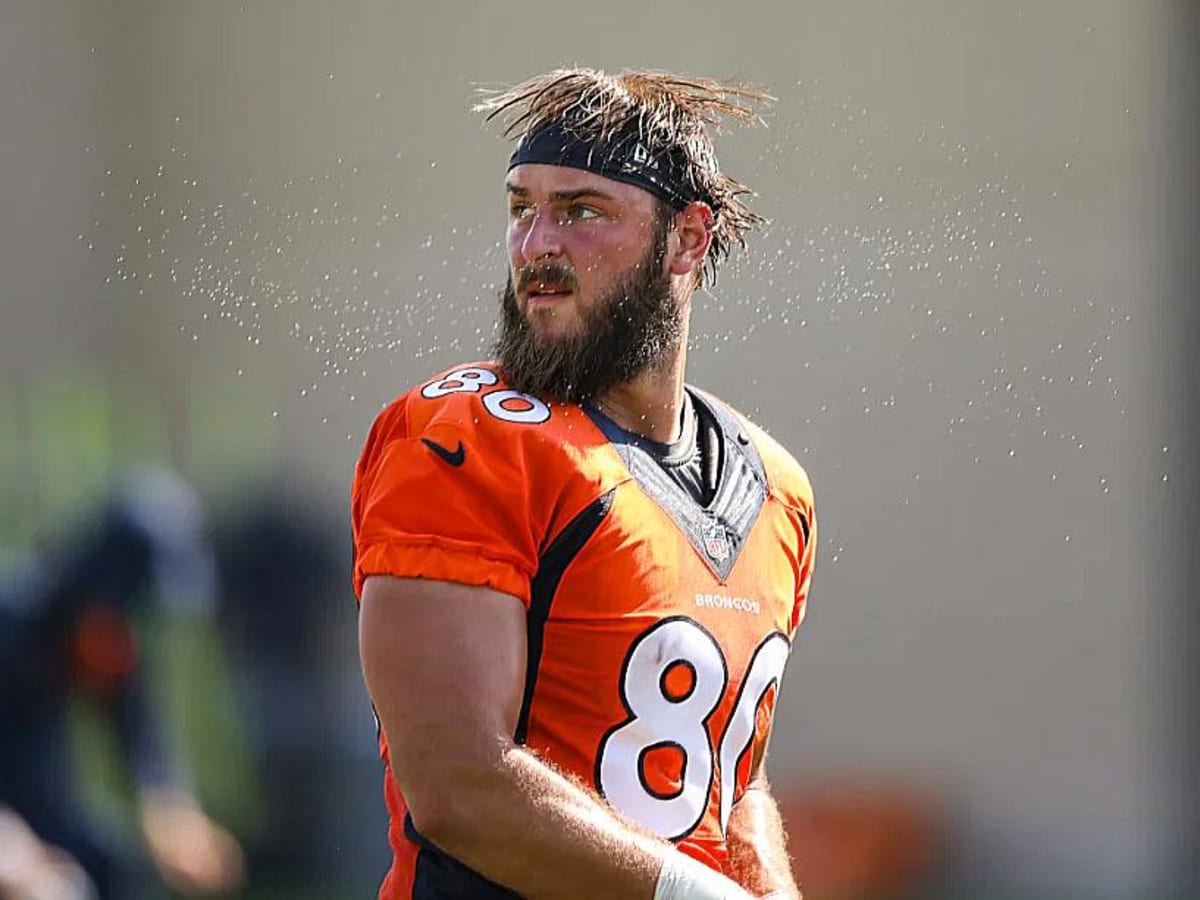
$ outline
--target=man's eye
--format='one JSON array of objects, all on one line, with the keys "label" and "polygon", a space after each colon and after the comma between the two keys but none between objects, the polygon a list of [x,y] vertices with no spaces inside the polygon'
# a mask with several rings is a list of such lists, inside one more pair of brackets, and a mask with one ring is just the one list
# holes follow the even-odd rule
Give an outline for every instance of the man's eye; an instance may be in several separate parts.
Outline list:
[{"label": "man's eye", "polygon": [[582,220],[587,220],[597,218],[601,216],[600,211],[592,207],[586,206],[573,206],[568,209],[568,214],[571,219]]},{"label": "man's eye", "polygon": [[532,213],[532,207],[527,205],[512,205],[510,208],[510,218],[515,219],[524,219],[529,217]]}]

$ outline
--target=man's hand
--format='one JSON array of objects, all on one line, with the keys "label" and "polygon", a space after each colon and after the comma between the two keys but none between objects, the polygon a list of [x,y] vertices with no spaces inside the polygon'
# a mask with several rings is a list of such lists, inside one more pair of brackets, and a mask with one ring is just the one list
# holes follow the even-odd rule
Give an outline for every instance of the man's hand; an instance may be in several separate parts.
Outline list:
[{"label": "man's hand", "polygon": [[142,828],[154,865],[167,885],[177,892],[190,895],[230,893],[242,885],[245,875],[244,857],[236,840],[202,811],[189,794],[174,790],[147,790],[141,798],[140,808]]}]

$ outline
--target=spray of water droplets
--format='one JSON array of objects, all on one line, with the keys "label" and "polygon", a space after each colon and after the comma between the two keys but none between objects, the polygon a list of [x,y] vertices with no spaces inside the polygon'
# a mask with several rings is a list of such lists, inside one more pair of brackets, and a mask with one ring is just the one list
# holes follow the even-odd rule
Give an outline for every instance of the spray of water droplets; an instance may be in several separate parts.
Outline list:
[{"label": "spray of water droplets", "polygon": [[[797,417],[808,424],[835,410],[853,409],[865,416],[896,420],[906,403],[936,398],[950,438],[965,441],[972,460],[1016,458],[1016,436],[1033,428],[1042,438],[1082,452],[1089,437],[1054,410],[1069,404],[1069,391],[1102,391],[1112,397],[1114,414],[1125,414],[1119,385],[1105,365],[1109,347],[1130,314],[1094,297],[1076,297],[1057,283],[1026,222],[1022,186],[987,147],[965,145],[941,128],[906,136],[845,99],[829,99],[814,85],[797,87],[794,116],[772,127],[773,141],[758,166],[786,174],[793,194],[764,200],[786,211],[758,242],[751,257],[736,262],[701,307],[692,343],[712,355],[756,353],[762,343],[789,336],[801,374],[831,360],[882,359],[886,376],[866,375],[837,395],[797,393]],[[213,188],[201,183],[185,153],[175,152],[151,172],[109,172],[106,190],[123,196],[127,219],[119,224],[98,222],[79,239],[94,250],[104,233],[127,236],[112,251],[112,279],[180,304],[181,329],[197,341],[207,328],[233,327],[251,347],[284,337],[313,355],[320,370],[296,388],[302,397],[314,396],[332,380],[341,396],[354,401],[375,354],[450,362],[482,353],[492,334],[494,298],[506,264],[494,225],[421,220],[425,232],[415,240],[400,187],[378,189],[378,170],[365,190],[363,162],[340,158],[323,174]],[[1007,447],[975,442],[974,424],[1002,420],[1015,440]],[[443,178],[434,160],[410,160],[397,152],[396,167],[406,177]],[[965,356],[971,378],[943,378],[940,362],[951,355],[960,374]],[[878,148],[898,148],[917,171],[907,171]],[[722,323],[729,308],[739,312],[736,333]],[[1013,347],[1041,346],[1033,355]]]},{"label": "spray of water droplets", "polygon": [[[474,341],[444,335],[489,318],[498,282],[481,278],[484,265],[494,272],[500,263],[498,242],[486,243],[476,227],[456,228],[412,242],[397,188],[363,201],[346,201],[360,168],[340,157],[331,172],[305,179],[287,178],[271,184],[255,184],[250,178],[235,191],[213,191],[191,172],[182,152],[147,178],[135,172],[107,170],[104,197],[117,196],[124,211],[121,222],[93,221],[91,231],[78,237],[93,252],[107,235],[126,236],[112,247],[112,271],[105,281],[128,284],[138,296],[179,303],[179,330],[196,342],[209,330],[235,329],[252,349],[270,340],[287,339],[315,357],[320,371],[296,389],[301,397],[310,397],[332,382],[339,396],[355,402],[372,353],[403,353],[416,360],[442,353],[478,354],[491,337],[491,326],[474,325]],[[432,273],[454,261],[461,290],[452,296],[432,286]],[[486,313],[480,314],[481,297],[486,299]]]}]

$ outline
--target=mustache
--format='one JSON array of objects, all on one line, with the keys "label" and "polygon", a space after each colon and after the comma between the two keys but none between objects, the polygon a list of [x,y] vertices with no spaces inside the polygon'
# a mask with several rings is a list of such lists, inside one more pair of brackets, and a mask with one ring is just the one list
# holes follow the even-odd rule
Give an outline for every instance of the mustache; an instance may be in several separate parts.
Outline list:
[{"label": "mustache", "polygon": [[574,292],[577,288],[577,280],[574,270],[566,264],[554,262],[547,262],[538,264],[530,264],[522,267],[518,274],[517,285],[517,290],[522,293],[532,286],[540,284],[560,284]]}]

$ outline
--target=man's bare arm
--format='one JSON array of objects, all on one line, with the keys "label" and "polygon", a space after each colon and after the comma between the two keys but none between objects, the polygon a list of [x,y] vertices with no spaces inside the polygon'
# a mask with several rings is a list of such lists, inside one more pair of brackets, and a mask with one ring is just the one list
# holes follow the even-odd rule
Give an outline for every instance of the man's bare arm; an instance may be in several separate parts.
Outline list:
[{"label": "man's bare arm", "polygon": [[[682,857],[672,846],[627,827],[598,800],[512,741],[524,686],[526,651],[525,610],[517,598],[485,588],[417,579],[368,577],[361,596],[360,648],[365,679],[389,744],[392,767],[417,830],[463,864],[533,900],[570,896],[584,900],[620,897],[650,900],[665,863]],[[732,881],[708,872],[702,873],[712,889],[695,896],[747,898]]]},{"label": "man's bare arm", "polygon": [[765,778],[760,776],[751,780],[745,792],[733,806],[727,831],[727,844],[729,852],[728,872],[732,878],[756,897],[777,896],[782,900],[800,900],[801,894],[792,874],[786,843],[786,836],[778,809]]}]

